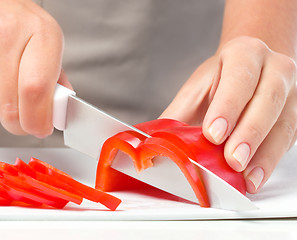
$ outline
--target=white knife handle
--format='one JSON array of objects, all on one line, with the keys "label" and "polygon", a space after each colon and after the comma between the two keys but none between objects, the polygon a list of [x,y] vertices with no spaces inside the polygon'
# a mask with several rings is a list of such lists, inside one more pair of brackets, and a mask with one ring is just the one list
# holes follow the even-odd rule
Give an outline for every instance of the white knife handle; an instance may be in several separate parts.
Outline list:
[{"label": "white knife handle", "polygon": [[57,83],[54,95],[53,108],[53,124],[55,128],[62,131],[65,130],[66,124],[66,115],[67,111],[68,97],[71,95],[76,95],[76,93],[74,91],[67,88]]}]

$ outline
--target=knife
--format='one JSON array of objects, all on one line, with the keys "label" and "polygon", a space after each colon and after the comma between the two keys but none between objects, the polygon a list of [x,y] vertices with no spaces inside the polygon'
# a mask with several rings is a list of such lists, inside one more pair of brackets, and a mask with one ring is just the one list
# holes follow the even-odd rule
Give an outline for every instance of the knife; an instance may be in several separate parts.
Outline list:
[{"label": "knife", "polygon": [[[110,137],[122,131],[131,130],[138,132],[146,137],[150,137],[148,134],[130,125],[119,120],[76,96],[75,92],[67,88],[57,84],[54,96],[53,111],[53,124],[56,129],[63,131],[64,135],[64,144],[89,156],[98,161],[103,143]],[[129,156],[119,150],[111,166],[111,167],[121,172],[162,190],[195,203],[199,203],[191,187],[182,173],[176,165],[168,158],[159,156],[154,159],[154,167],[146,169],[139,173],[136,172],[133,163]],[[209,199],[211,207],[229,210],[244,211],[258,209],[248,198],[226,182],[196,162],[191,159],[189,160],[200,169]]]}]

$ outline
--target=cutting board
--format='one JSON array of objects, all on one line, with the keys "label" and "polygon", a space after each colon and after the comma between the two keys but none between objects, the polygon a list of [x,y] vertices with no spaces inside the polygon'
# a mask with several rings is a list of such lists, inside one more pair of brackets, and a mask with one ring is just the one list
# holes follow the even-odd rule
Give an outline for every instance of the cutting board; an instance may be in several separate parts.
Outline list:
[{"label": "cutting board", "polygon": [[[194,220],[217,219],[240,219],[263,218],[280,218],[297,217],[297,146],[294,146],[284,157],[280,162],[273,174],[264,187],[258,194],[248,196],[255,204],[260,209],[256,210],[239,212],[208,208],[202,208],[198,205],[184,201],[161,191],[152,189],[149,191],[129,191],[113,192],[112,194],[122,199],[122,203],[119,207],[117,211],[109,211],[102,205],[85,200],[80,206],[70,203],[63,210],[47,209],[40,209],[16,207],[1,207],[0,212],[0,220],[68,220],[161,220]],[[76,151],[66,148],[0,148],[0,161],[13,163],[16,157],[20,157],[24,161],[28,162],[31,156],[47,162],[68,173],[78,180],[89,185],[94,186],[97,162],[94,160]]]}]

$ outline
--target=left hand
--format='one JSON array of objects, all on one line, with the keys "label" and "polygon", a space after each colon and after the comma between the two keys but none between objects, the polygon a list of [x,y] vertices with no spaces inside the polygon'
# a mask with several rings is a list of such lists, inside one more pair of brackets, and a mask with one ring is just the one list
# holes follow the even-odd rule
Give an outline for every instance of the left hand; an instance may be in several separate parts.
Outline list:
[{"label": "left hand", "polygon": [[261,40],[250,37],[238,37],[226,43],[216,55],[210,58],[201,65],[197,69],[181,89],[173,101],[162,114],[161,118],[173,118],[194,125],[202,125],[204,134],[207,139],[215,144],[220,144],[226,141],[224,153],[227,162],[235,171],[243,171],[246,181],[248,193],[257,193],[268,179],[279,161],[286,152],[296,141],[297,113],[296,65],[293,59],[285,55],[273,51]]}]

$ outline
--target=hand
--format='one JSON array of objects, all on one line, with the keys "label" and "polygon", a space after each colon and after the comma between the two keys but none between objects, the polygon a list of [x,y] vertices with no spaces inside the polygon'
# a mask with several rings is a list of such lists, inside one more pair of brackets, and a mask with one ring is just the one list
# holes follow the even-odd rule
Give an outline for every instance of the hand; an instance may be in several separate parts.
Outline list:
[{"label": "hand", "polygon": [[160,117],[173,118],[194,125],[202,124],[205,137],[216,145],[226,141],[224,153],[227,162],[235,171],[243,171],[246,181],[248,193],[256,193],[265,183],[284,154],[296,140],[297,110],[296,64],[290,57],[273,51],[261,40],[250,37],[239,37],[229,42],[213,57],[204,62],[194,73],[181,89],[173,101]]},{"label": "hand", "polygon": [[6,0],[0,2],[0,31],[1,35],[0,42],[0,117],[1,123],[5,129],[14,134],[21,135],[30,134],[40,137],[44,137],[51,134],[53,130],[52,121],[52,101],[56,83],[58,79],[61,84],[70,87],[65,74],[61,73],[61,63],[63,48],[63,34],[58,24],[52,17],[36,4],[29,0]]}]

